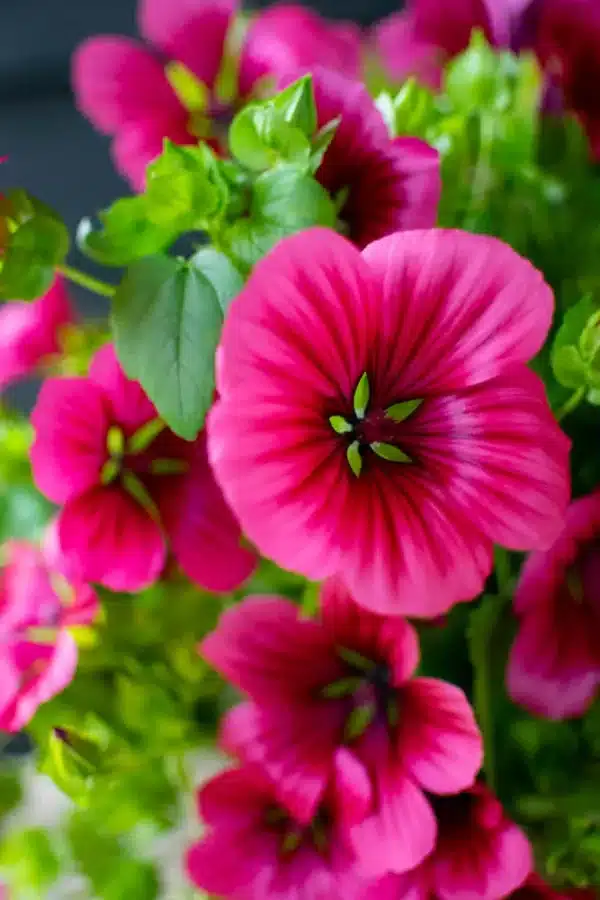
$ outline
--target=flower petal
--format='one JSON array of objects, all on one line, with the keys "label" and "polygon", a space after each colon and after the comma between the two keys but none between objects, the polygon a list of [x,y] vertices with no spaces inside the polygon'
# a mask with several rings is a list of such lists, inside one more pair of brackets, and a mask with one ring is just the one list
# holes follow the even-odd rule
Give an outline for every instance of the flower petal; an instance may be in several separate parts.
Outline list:
[{"label": "flower petal", "polygon": [[87,580],[101,584],[115,591],[138,591],[151,585],[158,577],[165,563],[165,546],[159,526],[137,502],[118,486],[96,488],[67,503],[59,515],[58,524],[58,540],[68,568],[72,566]]},{"label": "flower petal", "polygon": [[107,457],[106,438],[110,423],[110,409],[102,390],[83,378],[50,378],[43,383],[30,419],[36,435],[30,453],[34,480],[39,490],[55,503],[61,504],[99,483],[101,470]]},{"label": "flower petal", "polygon": [[112,344],[105,344],[94,356],[90,364],[88,376],[90,381],[102,388],[111,408],[113,423],[124,429],[127,435],[132,434],[143,425],[158,416],[156,409],[138,382],[128,378],[117,358]]},{"label": "flower petal", "polygon": [[238,5],[236,0],[180,0],[141,0],[138,13],[140,33],[169,59],[184,64],[199,80],[212,89],[219,73],[223,59],[226,35]]},{"label": "flower petal", "polygon": [[450,391],[482,383],[500,374],[515,362],[526,362],[536,354],[546,339],[552,318],[554,305],[552,292],[536,269],[507,245],[494,238],[457,231],[438,229],[427,231],[402,232],[375,242],[362,252],[382,290],[378,370],[390,396],[422,397],[431,392]]},{"label": "flower petal", "polygon": [[458,687],[432,678],[417,678],[410,681],[402,690],[400,705],[400,726],[397,738],[397,749],[401,763],[414,780],[426,791],[437,794],[453,794],[465,789],[473,783],[483,761],[483,742],[471,708],[465,695]]},{"label": "flower petal", "polygon": [[390,872],[403,873],[415,868],[433,849],[437,829],[436,820],[430,805],[422,791],[406,774],[383,761],[374,773],[378,797],[377,812],[352,830],[351,838],[365,876],[375,877]]},{"label": "flower petal", "polygon": [[76,102],[79,109],[98,129],[108,134],[114,134],[125,126],[158,118],[162,120],[179,114],[180,105],[166,78],[161,63],[140,44],[128,38],[116,36],[96,36],[85,41],[76,49],[72,62],[72,79]]},{"label": "flower petal", "polygon": [[413,627],[400,617],[384,617],[375,615],[367,611],[352,598],[340,579],[328,579],[323,585],[321,591],[321,617],[324,625],[336,646],[357,651],[371,661],[383,661],[391,667],[393,682],[397,687],[407,681],[416,669],[419,659],[419,645],[417,635]]},{"label": "flower petal", "polygon": [[182,107],[173,108],[170,117],[165,114],[140,121],[133,121],[122,127],[116,135],[111,146],[111,154],[116,168],[128,181],[134,190],[141,192],[145,186],[145,175],[147,166],[162,153],[165,137],[179,145],[197,144],[197,140],[187,128],[188,116]]},{"label": "flower petal", "polygon": [[211,591],[228,592],[237,588],[251,575],[257,564],[256,553],[243,546],[240,526],[229,508],[215,479],[207,457],[205,442],[201,436],[187,454],[189,471],[177,479],[161,479],[152,494],[161,514],[161,519],[174,555],[188,577],[194,582]]},{"label": "flower petal", "polygon": [[260,704],[276,704],[283,706],[297,698],[308,700],[314,698],[315,692],[340,677],[343,671],[335,655],[329,638],[317,621],[300,618],[299,609],[291,601],[275,596],[256,596],[247,599],[223,613],[216,629],[205,638],[200,646],[200,652],[222,675]]}]

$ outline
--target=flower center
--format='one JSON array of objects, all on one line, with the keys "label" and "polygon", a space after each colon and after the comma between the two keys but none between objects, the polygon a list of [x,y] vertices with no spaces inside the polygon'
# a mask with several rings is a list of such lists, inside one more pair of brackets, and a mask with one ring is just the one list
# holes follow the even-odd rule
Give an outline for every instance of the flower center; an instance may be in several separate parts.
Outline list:
[{"label": "flower center", "polygon": [[329,835],[331,820],[328,811],[323,807],[318,810],[311,823],[307,825],[303,825],[290,818],[289,814],[279,806],[274,805],[267,808],[265,812],[265,824],[270,831],[275,832],[279,840],[279,852],[282,857],[289,858],[302,846],[311,847],[323,856],[327,852],[329,845]]},{"label": "flower center", "polygon": [[369,409],[371,394],[368,376],[366,371],[361,377],[354,392],[353,399],[354,416],[348,419],[340,415],[329,416],[329,424],[337,434],[345,437],[347,441],[346,454],[348,465],[357,478],[361,474],[365,450],[370,450],[376,456],[389,462],[400,463],[413,463],[412,459],[399,445],[403,436],[401,424],[417,410],[422,403],[422,399],[410,399],[395,403],[385,409]]},{"label": "flower center", "polygon": [[390,729],[396,728],[399,722],[399,701],[398,692],[393,684],[389,665],[385,662],[371,660],[354,650],[341,647],[337,650],[338,655],[348,668],[348,673],[342,678],[326,686],[322,692],[322,696],[328,699],[344,700],[348,710],[344,730],[344,738],[347,743],[351,743],[361,737],[375,720],[385,722]]},{"label": "flower center", "polygon": [[152,455],[151,446],[165,428],[165,424],[159,417],[149,421],[139,428],[131,437],[127,438],[121,428],[116,425],[110,427],[107,434],[106,445],[108,457],[101,470],[101,483],[106,486],[117,481],[155,518],[158,514],[151,496],[144,483],[144,477],[183,474],[188,470],[188,463],[184,459],[166,458]]}]

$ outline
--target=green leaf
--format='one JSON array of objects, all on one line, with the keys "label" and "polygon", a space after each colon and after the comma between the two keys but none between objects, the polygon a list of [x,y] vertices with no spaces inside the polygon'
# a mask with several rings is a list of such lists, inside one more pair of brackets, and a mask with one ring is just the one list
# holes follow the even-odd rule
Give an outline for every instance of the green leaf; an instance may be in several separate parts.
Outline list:
[{"label": "green leaf", "polygon": [[233,120],[229,133],[229,142],[231,153],[244,166],[252,171],[261,172],[274,167],[281,163],[294,163],[307,170],[309,164],[311,149],[310,141],[303,131],[286,121],[284,115],[271,103],[247,105]]},{"label": "green leaf", "polygon": [[42,534],[52,514],[53,506],[30,484],[12,484],[0,487],[0,541],[11,539],[34,539]]},{"label": "green leaf", "polygon": [[233,257],[235,263],[243,270],[248,270],[282,238],[309,227],[319,225],[335,228],[336,213],[334,204],[326,190],[312,177],[292,168],[282,168],[259,175],[254,184],[250,203],[249,216],[236,222],[221,234],[222,247]]},{"label": "green leaf", "polygon": [[341,117],[336,117],[322,127],[313,138],[312,145],[312,151],[310,161],[310,171],[314,173],[318,170],[323,160],[327,150],[334,139],[337,129],[341,121]]},{"label": "green leaf", "polygon": [[28,897],[32,891],[35,897],[46,896],[46,891],[56,880],[59,874],[59,860],[46,829],[33,827],[17,831],[13,831],[3,836],[0,846],[0,868],[9,870],[11,883],[20,891]]},{"label": "green leaf", "polygon": [[490,46],[481,30],[473,30],[469,47],[465,51],[450,62],[445,73],[445,90],[455,109],[462,112],[471,113],[475,110],[496,108],[502,102],[503,94],[506,90],[498,56],[494,49]]},{"label": "green leaf", "polygon": [[55,276],[56,266],[64,262],[69,246],[69,239],[66,227],[61,220],[44,215],[35,215],[18,227],[11,235],[1,263],[0,276],[0,296],[6,299],[32,300],[44,294],[51,286]]},{"label": "green leaf", "polygon": [[198,251],[189,261],[190,265],[197,269],[209,280],[217,295],[223,314],[227,312],[230,304],[241,291],[244,285],[243,277],[226,255],[211,247],[206,247]]},{"label": "green leaf", "polygon": [[175,433],[188,440],[194,439],[202,425],[214,394],[214,356],[222,325],[223,317],[218,294],[207,277],[196,266],[164,256],[153,256],[135,263],[129,268],[114,297],[112,319],[117,354],[129,377],[139,381],[156,407],[159,414]]},{"label": "green leaf", "polygon": [[206,143],[182,146],[165,139],[163,153],[148,166],[146,178],[147,182],[145,197],[148,219],[157,225],[174,228],[179,232],[208,228],[213,220],[221,215],[226,207],[229,193],[226,182],[219,171],[219,162]]},{"label": "green leaf", "polygon": [[70,731],[68,732],[61,729],[55,729],[50,733],[45,754],[40,764],[40,771],[50,777],[59,788],[76,802],[84,802],[92,779],[98,770],[102,760],[101,749],[97,743]]},{"label": "green leaf", "polygon": [[378,98],[378,104],[390,131],[392,137],[407,135],[424,138],[430,125],[435,119],[435,99],[433,93],[414,78],[410,78],[404,84],[393,99],[390,110],[390,99],[388,94]]},{"label": "green leaf", "polygon": [[77,243],[81,250],[92,259],[105,265],[116,266],[127,265],[136,260],[159,252],[167,248],[177,237],[177,229],[170,224],[159,224],[149,219],[146,198],[143,195],[117,200],[110,208],[100,213],[98,217],[102,226],[100,230],[95,230],[91,219],[85,218],[80,222],[77,232]]},{"label": "green leaf", "polygon": [[301,130],[307,138],[311,139],[317,127],[317,113],[312,82],[312,76],[308,74],[297,80],[271,99],[271,103],[284,117],[285,121]]},{"label": "green leaf", "polygon": [[16,775],[9,772],[2,771],[0,774],[0,824],[2,818],[10,813],[20,804],[22,796],[22,792],[20,780]]},{"label": "green leaf", "polygon": [[576,346],[562,346],[552,352],[552,366],[554,374],[558,382],[566,387],[577,388],[586,384],[587,378],[587,367],[582,358]]}]

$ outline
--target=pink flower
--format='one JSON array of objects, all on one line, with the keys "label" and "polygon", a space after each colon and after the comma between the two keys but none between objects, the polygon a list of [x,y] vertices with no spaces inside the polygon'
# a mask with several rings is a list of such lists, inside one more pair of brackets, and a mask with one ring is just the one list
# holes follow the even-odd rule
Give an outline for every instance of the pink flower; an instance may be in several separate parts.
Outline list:
[{"label": "pink flower", "polygon": [[85,584],[70,584],[50,569],[39,549],[25,542],[10,542],[2,547],[3,565],[0,575],[0,731],[17,732],[29,722],[39,706],[63,690],[73,678],[77,663],[77,646],[68,627],[91,623],[99,609],[95,592]]},{"label": "pink flower", "polygon": [[565,106],[578,114],[588,134],[593,155],[600,160],[600,98],[597,87],[600,76],[600,7],[595,0],[545,0],[541,5],[541,11],[535,46],[536,52],[552,86],[561,96]]},{"label": "pink flower", "polygon": [[138,383],[127,379],[117,361],[111,344],[96,353],[87,378],[58,378],[45,381],[31,419],[36,434],[30,457],[37,486],[49,499],[62,507],[56,525],[56,536],[66,572],[78,572],[83,579],[105,585],[114,590],[137,591],[157,580],[166,562],[166,537],[174,556],[190,579],[210,590],[227,591],[239,585],[254,570],[255,556],[240,545],[240,530],[217,487],[208,464],[203,434],[191,444],[177,437],[165,427]]},{"label": "pink flower", "polygon": [[424,792],[449,795],[471,785],[481,764],[483,745],[466,696],[456,687],[435,679],[413,677],[418,661],[418,642],[413,628],[401,618],[383,618],[364,611],[354,603],[339,582],[327,582],[322,592],[322,612],[319,621],[301,619],[297,606],[279,597],[254,597],[227,611],[199,649],[207,660],[253,701],[234,709],[224,722],[222,739],[226,748],[263,767],[278,786],[279,797],[302,823],[311,821],[331,778],[337,752],[345,745],[366,768],[373,782],[374,802],[369,817],[352,831],[352,840],[365,871],[377,876],[389,870],[401,872],[416,867],[433,848],[436,830],[434,814]]},{"label": "pink flower", "polygon": [[402,79],[409,75],[415,75],[435,87],[439,85],[444,62],[467,49],[473,29],[480,29],[492,45],[517,50],[532,43],[539,0],[455,0],[451,3],[442,3],[437,0],[411,0],[406,12],[393,14],[379,23],[374,34],[376,46],[387,69],[393,76]]},{"label": "pink flower", "polygon": [[187,872],[196,886],[225,900],[353,900],[359,900],[366,883],[357,870],[355,857],[346,839],[347,827],[360,818],[368,800],[369,786],[352,757],[343,750],[337,756],[335,777],[327,797],[311,822],[298,822],[279,802],[271,784],[258,767],[246,766],[224,772],[209,782],[198,794],[199,812],[210,829],[208,835],[188,851]]},{"label": "pink flower", "polygon": [[520,621],[518,633],[511,652],[507,674],[508,689],[513,699],[538,714],[555,719],[582,715],[593,701],[600,683],[600,492],[573,502],[567,513],[562,533],[548,550],[532,554],[524,565],[514,599],[514,609]]},{"label": "pink flower", "polygon": [[524,365],[543,345],[552,318],[553,296],[538,271],[507,246],[490,237],[445,230],[401,232],[371,244],[361,254],[347,240],[332,232],[315,228],[284,240],[256,267],[244,290],[230,307],[219,350],[218,380],[220,396],[208,419],[209,453],[218,479],[245,532],[263,554],[315,581],[340,572],[359,603],[377,612],[434,617],[480,592],[491,569],[493,542],[515,549],[546,548],[559,532],[569,493],[568,442],[550,414],[541,381]]},{"label": "pink flower", "polygon": [[[78,107],[98,129],[114,138],[112,150],[116,166],[138,190],[143,188],[146,165],[162,152],[164,137],[183,145],[206,139],[218,149],[222,147],[222,122],[231,117],[239,98],[225,105],[217,90],[217,80],[225,59],[225,42],[237,10],[237,0],[140,0],[138,13],[139,29],[149,46],[120,36],[100,36],[89,39],[78,48],[73,59],[73,83]],[[330,25],[317,15],[294,5],[282,5],[258,16],[244,41],[241,51],[238,93],[243,98],[252,93],[257,82],[267,75],[277,75],[299,66],[307,72],[318,60],[339,67],[353,75],[359,73],[359,30],[349,25]]]},{"label": "pink flower", "polygon": [[438,823],[438,840],[433,852],[418,870],[402,875],[388,875],[378,883],[366,889],[362,900],[497,900],[509,896],[525,900],[519,893],[513,894],[525,881],[532,870],[533,858],[530,844],[522,830],[507,818],[499,802],[483,784],[478,783],[469,790],[456,796],[435,799],[433,803]]},{"label": "pink flower", "polygon": [[423,141],[409,137],[390,139],[387,126],[364,86],[333,71],[317,67],[312,73],[319,128],[341,116],[335,136],[315,177],[335,196],[348,193],[340,211],[340,216],[352,241],[362,247],[370,242],[398,230],[435,226],[441,187],[439,153]]},{"label": "pink flower", "polygon": [[33,302],[14,301],[3,304],[0,308],[0,389],[5,388],[13,382],[33,374],[41,363],[51,356],[60,352],[60,339],[62,330],[73,322],[74,315],[63,280],[58,277],[46,294]]}]

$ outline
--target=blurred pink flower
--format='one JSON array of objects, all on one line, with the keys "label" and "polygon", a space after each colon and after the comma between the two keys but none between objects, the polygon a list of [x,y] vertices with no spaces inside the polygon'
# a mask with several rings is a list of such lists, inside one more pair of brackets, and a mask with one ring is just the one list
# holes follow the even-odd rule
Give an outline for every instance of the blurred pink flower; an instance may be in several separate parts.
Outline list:
[{"label": "blurred pink flower", "polygon": [[523,884],[532,870],[533,858],[531,846],[523,831],[506,817],[500,804],[487,787],[479,783],[458,796],[433,799],[438,825],[438,839],[434,851],[418,870],[402,875],[388,875],[376,884],[367,888],[361,900],[498,900],[507,896],[527,900],[517,889]]},{"label": "blurred pink flower", "polygon": [[519,630],[511,652],[507,673],[508,690],[513,699],[538,714],[555,719],[582,715],[592,702],[600,685],[600,492],[573,502],[567,513],[562,533],[548,550],[532,554],[524,564],[514,600],[514,610],[519,619]]},{"label": "blurred pink flower", "polygon": [[196,886],[225,900],[346,900],[359,900],[366,882],[359,872],[353,852],[346,839],[347,829],[360,818],[369,802],[369,784],[359,766],[345,750],[337,754],[335,775],[327,798],[311,822],[298,822],[279,802],[271,784],[258,767],[248,765],[222,773],[205,785],[198,794],[199,813],[210,829],[207,836],[189,850],[187,857],[187,872]]},{"label": "blurred pink flower", "polygon": [[74,314],[64,282],[61,277],[57,277],[54,283],[47,293],[33,302],[13,301],[0,305],[0,389],[4,389],[14,381],[34,374],[38,367],[49,357],[60,352],[61,347],[60,340],[62,330],[74,321]]},{"label": "blurred pink flower", "polygon": [[77,663],[77,647],[74,639],[68,631],[69,627],[91,623],[98,611],[97,594],[87,585],[78,583],[71,585],[49,568],[46,559],[37,547],[22,541],[13,541],[2,546],[3,564],[0,574],[0,730],[16,732],[28,723],[40,705],[63,690],[73,678]]},{"label": "blurred pink flower", "polygon": [[87,378],[54,378],[44,382],[31,420],[36,434],[31,453],[34,480],[43,494],[62,507],[55,526],[54,545],[55,558],[62,558],[65,573],[76,572],[87,581],[97,582],[114,590],[135,591],[147,586],[158,578],[166,562],[166,538],[174,556],[190,579],[210,590],[228,591],[239,585],[254,570],[255,555],[240,545],[240,529],[215,482],[208,462],[203,434],[191,443],[180,439],[165,427],[138,383],[126,378],[110,344],[96,353]]},{"label": "blurred pink flower", "polygon": [[319,128],[340,116],[341,120],[316,176],[332,195],[347,194],[340,210],[340,217],[346,226],[349,238],[361,247],[373,241],[399,230],[432,227],[436,224],[438,203],[441,191],[440,161],[438,152],[423,141],[412,137],[391,139],[385,122],[363,84],[327,69],[317,68],[312,72]]},{"label": "blurred pink flower", "polygon": [[332,231],[312,229],[284,240],[256,266],[244,290],[232,303],[222,334],[217,371],[219,397],[208,418],[209,451],[217,479],[250,540],[277,564],[316,580],[340,573],[359,603],[379,613],[435,617],[479,593],[491,569],[493,542],[515,549],[546,548],[558,534],[569,495],[568,442],[551,415],[541,380],[524,365],[545,342],[553,311],[553,295],[538,271],[505,244],[486,236],[443,230],[401,232],[373,243],[360,254],[352,244]]},{"label": "blurred pink flower", "polygon": [[118,170],[125,175],[136,189],[143,189],[146,165],[161,153],[164,137],[183,145],[205,140],[222,150],[221,132],[223,121],[230,118],[238,101],[249,96],[259,81],[269,74],[275,76],[299,67],[305,72],[318,62],[331,65],[353,76],[358,74],[360,38],[357,27],[349,24],[330,24],[316,14],[299,6],[282,4],[257,15],[242,44],[237,97],[225,105],[217,93],[217,82],[225,57],[226,39],[238,8],[237,0],[140,0],[138,12],[139,30],[149,46],[121,36],[96,36],[85,41],[74,54],[72,80],[79,110],[101,131],[113,137],[112,153]]},{"label": "blurred pink flower", "polygon": [[416,632],[404,619],[376,617],[357,606],[339,582],[329,582],[323,588],[320,620],[305,620],[291,601],[276,597],[252,597],[223,614],[216,629],[201,644],[202,655],[252,701],[234,709],[224,721],[222,737],[225,748],[263,766],[276,784],[280,798],[301,822],[309,822],[314,816],[333,773],[337,753],[344,745],[365,767],[373,781],[374,803],[366,820],[352,831],[352,840],[364,870],[379,876],[389,870],[403,872],[419,864],[434,846],[436,828],[431,806],[424,793],[452,794],[472,785],[482,761],[482,741],[467,699],[459,688],[433,678],[414,678],[419,653]]}]

